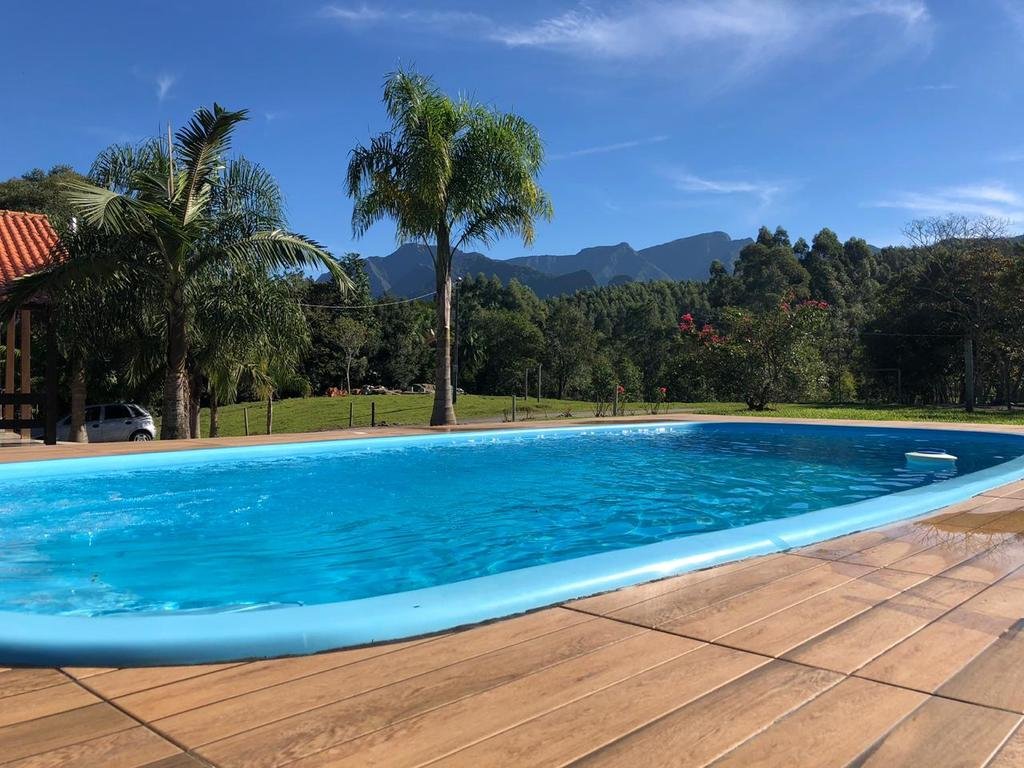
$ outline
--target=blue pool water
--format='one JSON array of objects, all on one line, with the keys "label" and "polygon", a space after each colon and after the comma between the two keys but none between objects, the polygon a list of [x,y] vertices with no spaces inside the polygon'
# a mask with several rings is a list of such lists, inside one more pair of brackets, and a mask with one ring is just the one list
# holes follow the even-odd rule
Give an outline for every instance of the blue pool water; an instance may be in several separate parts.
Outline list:
[{"label": "blue pool water", "polygon": [[[682,424],[670,426],[582,430],[553,430],[312,444],[139,456],[0,467],[0,611],[90,616],[128,612],[197,612],[255,606],[320,604],[395,593],[792,516],[898,492],[998,465],[1024,454],[1024,441],[1013,436],[889,429],[851,429],[764,424]],[[904,452],[938,447],[960,457],[954,468],[908,467]]]}]

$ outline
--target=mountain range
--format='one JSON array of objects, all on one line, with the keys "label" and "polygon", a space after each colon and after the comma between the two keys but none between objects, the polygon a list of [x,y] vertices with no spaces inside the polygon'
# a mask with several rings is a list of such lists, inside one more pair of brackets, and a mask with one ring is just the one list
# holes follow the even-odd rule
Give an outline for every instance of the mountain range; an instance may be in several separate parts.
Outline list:
[{"label": "mountain range", "polygon": [[[529,287],[542,298],[568,294],[594,287],[637,281],[670,280],[705,280],[712,261],[717,260],[731,268],[740,251],[753,240],[747,239],[734,240],[726,232],[716,231],[682,238],[638,250],[625,242],[614,245],[587,247],[574,254],[562,255],[530,255],[503,260],[493,259],[479,252],[456,251],[453,256],[453,274],[456,278],[469,275],[495,276],[503,282],[515,279]],[[373,293],[377,297],[387,293],[400,297],[411,297],[429,294],[434,288],[433,268],[430,250],[422,244],[406,243],[387,256],[368,257],[364,260]]]}]

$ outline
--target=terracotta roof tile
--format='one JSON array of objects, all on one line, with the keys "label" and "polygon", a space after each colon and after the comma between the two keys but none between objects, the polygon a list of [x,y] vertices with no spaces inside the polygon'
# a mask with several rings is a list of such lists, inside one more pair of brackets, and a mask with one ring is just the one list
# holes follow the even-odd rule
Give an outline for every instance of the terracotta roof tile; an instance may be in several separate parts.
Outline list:
[{"label": "terracotta roof tile", "polygon": [[31,273],[52,264],[54,256],[54,247],[59,239],[45,214],[0,210],[0,290],[18,277]]}]

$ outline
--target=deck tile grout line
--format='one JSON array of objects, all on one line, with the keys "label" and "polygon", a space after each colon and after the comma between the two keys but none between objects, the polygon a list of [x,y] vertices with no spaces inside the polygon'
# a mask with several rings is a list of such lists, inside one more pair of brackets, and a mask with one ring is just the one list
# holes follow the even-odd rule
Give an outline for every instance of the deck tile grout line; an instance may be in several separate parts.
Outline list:
[{"label": "deck tile grout line", "polygon": [[[445,758],[470,748],[567,707],[620,685],[627,683],[635,678],[678,660],[711,644],[702,642],[698,647],[660,663],[550,708],[542,712],[519,721],[443,754],[431,758],[424,762],[417,763],[413,768],[424,768]],[[770,663],[770,659],[766,659],[752,669],[741,672],[730,678],[672,708],[670,712],[677,710],[761,668]],[[627,735],[656,721],[668,713],[654,716],[622,735]],[[619,736],[594,749],[600,748],[615,741]]]},{"label": "deck tile grout line", "polygon": [[[328,706],[353,697],[366,694],[402,682],[414,679],[458,664],[521,645],[521,644],[530,642],[570,628],[582,626],[590,622],[591,620],[604,617],[591,616],[588,620],[575,624],[551,630],[538,635],[521,640],[511,644],[501,646],[487,651],[463,658],[453,662],[405,677],[383,685],[379,685],[375,687],[314,707],[295,714],[300,714],[318,709],[324,706]],[[255,693],[265,691],[282,686],[287,685],[295,681],[305,679],[309,679],[321,674],[329,673],[348,666],[380,658],[391,653],[387,654],[383,654],[362,659],[340,667],[323,670],[304,676],[292,678],[256,689],[236,694],[172,714],[154,718],[152,722],[156,722],[178,716],[187,712],[196,711],[240,698]],[[444,637],[448,637],[453,635],[447,634],[435,638],[431,638],[423,643],[418,643],[413,647],[420,647],[436,640],[440,640]],[[559,605],[546,607],[530,613],[534,613],[544,610],[552,610],[563,607]],[[277,722],[282,719],[286,719],[295,715],[289,715],[284,718],[280,718],[270,722]],[[498,622],[488,622],[478,626],[488,626]],[[393,652],[402,652],[410,649],[402,648]],[[243,733],[254,729],[250,728],[244,730],[238,733]],[[222,738],[214,739],[219,742]],[[460,630],[455,630],[456,634]]]},{"label": "deck tile grout line", "polygon": [[[717,687],[653,719],[647,723],[620,736],[580,756],[562,764],[562,768],[569,768],[596,753],[602,751],[623,740],[629,738],[659,722],[671,717],[686,707],[711,695],[724,686]],[[717,754],[703,765],[709,765],[753,738],[767,730],[796,711],[834,688],[847,678],[841,673],[834,673],[840,678],[805,701],[797,704],[771,720],[732,746]],[[751,673],[763,668],[774,659],[764,654],[754,654],[767,659],[765,663],[755,668]],[[818,669],[807,665],[801,665],[809,668]]]},{"label": "deck tile grout line", "polygon": [[[702,610],[716,606],[729,600],[737,598],[757,591],[765,588],[783,580],[803,574],[809,573],[830,564],[834,564],[835,561],[824,560],[820,560],[818,565],[811,566],[807,568],[790,573],[774,577],[765,582],[714,601],[694,610],[669,620],[674,621]],[[606,618],[617,618],[612,616],[612,613],[618,613],[645,603],[656,600],[661,599],[664,595],[658,595],[623,607],[617,608],[613,611],[607,614],[599,614],[563,603],[560,607],[565,608],[590,615],[599,616]],[[728,578],[732,573],[724,574],[722,578]],[[774,554],[791,554],[788,552],[784,551],[779,553],[771,553]],[[673,590],[673,592],[665,593],[667,596],[679,590]],[[633,623],[624,620],[623,623]],[[818,558],[805,558],[812,559],[818,560]],[[700,584],[705,582],[697,582]]]},{"label": "deck tile grout line", "polygon": [[1021,729],[1024,722],[1024,716],[1022,716],[1015,726],[1011,729],[995,748],[985,761],[979,768],[988,768],[992,762],[999,754],[1013,736]]},{"label": "deck tile grout line", "polygon": [[[105,703],[123,714],[136,723],[165,741],[174,746],[190,757],[197,758],[207,765],[216,767],[218,765],[204,757],[200,758],[186,745],[158,728],[151,722],[137,716],[120,705],[82,682],[74,679],[61,669],[62,674],[66,675],[86,691],[98,697]],[[117,733],[127,730],[131,727],[118,730]],[[92,739],[86,739],[75,743],[81,743]]]},{"label": "deck tile grout line", "polygon": [[[442,754],[417,763],[413,768],[421,768],[449,756],[527,723],[582,700],[676,661],[706,646],[705,642],[676,655],[583,694],[551,707],[539,713],[517,721],[511,725],[501,727],[495,731]],[[597,652],[610,646],[602,646],[580,656],[574,657],[558,662],[554,665],[530,672],[490,688],[471,694],[399,720],[393,721],[360,735],[337,742],[317,751],[282,764],[284,766],[331,749],[336,746],[385,730],[390,727],[420,716],[438,711],[448,706],[509,686],[534,675]],[[645,633],[637,633],[613,644],[640,637]]]},{"label": "deck tile grout line", "polygon": [[[443,666],[439,667],[371,689],[353,694],[294,713],[224,736],[196,745],[198,749],[248,733],[300,716],[361,696],[415,679],[434,672],[456,665],[465,661],[469,661],[517,646],[535,639],[549,636],[562,629],[551,632],[506,646]],[[568,661],[586,656],[603,649],[641,635],[643,633],[636,633],[610,642],[578,655],[567,658],[517,676],[514,680],[530,676],[553,668]],[[489,691],[506,684],[512,680],[497,684],[473,693],[460,696],[452,700],[427,709],[420,713],[402,718],[394,722],[402,722],[418,715],[433,711],[449,704],[455,703],[483,692]],[[582,626],[588,622],[582,622],[572,627]],[[203,707],[199,707],[189,711],[195,711]],[[380,729],[373,729],[367,733],[373,732]]]},{"label": "deck tile grout line", "polygon": [[[736,562],[748,562],[749,564],[728,573],[713,576],[646,598],[619,607],[614,610],[619,611],[636,606],[649,601],[659,599],[700,584],[704,584],[719,578],[727,578],[734,573],[739,573],[783,554],[794,554],[786,551],[781,551],[759,555],[755,555]],[[690,574],[711,571],[731,563],[726,562],[691,571],[687,571],[648,582],[643,582],[573,599],[556,605],[596,616],[605,616],[593,611],[573,606],[572,604],[647,585],[684,577]],[[785,578],[791,574],[776,578]]]},{"label": "deck tile grout line", "polygon": [[[338,665],[291,677],[281,682],[262,686],[242,693],[216,700],[200,706],[207,706],[235,698],[324,673],[335,671],[354,664],[380,658],[427,644],[447,636],[447,634],[438,634],[420,639],[388,641],[399,643],[410,643],[407,646],[384,651],[378,654],[342,663]],[[265,659],[254,659],[190,677],[132,691],[110,698],[120,700],[141,693],[148,692],[194,680],[201,680],[206,677],[253,664],[279,661],[284,662],[290,659],[307,658],[332,654],[342,654],[346,652],[372,646],[352,646],[354,647],[326,651],[305,656],[288,656]],[[191,710],[186,709],[153,719],[158,720],[184,713]]]},{"label": "deck tile grout line", "polygon": [[[720,640],[709,640],[691,635],[671,631],[658,627],[651,627],[639,624],[622,619],[613,619],[620,622],[632,626],[645,628],[649,630],[687,639],[731,650],[755,655],[767,659],[796,665],[811,669],[818,670],[840,675],[845,679],[852,678],[886,686],[918,693],[928,696],[981,707],[986,709],[1024,716],[1024,714],[1011,709],[959,698],[945,694],[941,694],[936,691],[928,691],[888,681],[877,680],[858,674],[862,668],[883,654],[879,654],[850,672],[844,672],[819,666],[806,662],[781,656],[775,656],[771,654],[731,645]],[[887,651],[918,633],[975,597],[996,584],[992,584],[983,589],[924,625],[914,632],[901,639],[898,643],[885,650]],[[999,638],[994,638],[992,642],[946,679],[943,684],[956,675],[991,646]],[[855,618],[867,612],[863,611],[850,618]],[[842,626],[843,621],[834,626]],[[917,586],[926,582],[919,582]],[[875,607],[883,603],[877,603]]]}]

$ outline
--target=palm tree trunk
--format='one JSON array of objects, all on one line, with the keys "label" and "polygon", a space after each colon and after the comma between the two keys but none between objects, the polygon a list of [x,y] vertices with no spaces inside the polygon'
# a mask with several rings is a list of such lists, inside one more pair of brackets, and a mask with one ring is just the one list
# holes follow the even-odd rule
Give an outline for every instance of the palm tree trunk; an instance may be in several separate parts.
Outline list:
[{"label": "palm tree trunk", "polygon": [[186,364],[187,358],[187,330],[181,289],[176,289],[173,293],[171,306],[168,311],[167,324],[167,369],[165,377],[163,397],[163,413],[161,431],[161,439],[186,439],[189,435],[188,380]]},{"label": "palm tree trunk", "polygon": [[71,417],[68,437],[69,441],[83,443],[88,442],[88,436],[85,424],[85,415],[87,391],[86,369],[84,359],[79,355],[73,360],[72,365],[70,385],[71,403]]},{"label": "palm tree trunk", "polygon": [[209,437],[214,438],[219,437],[219,405],[216,390],[211,387],[210,398],[210,422]]},{"label": "palm tree trunk", "polygon": [[189,413],[189,437],[195,439],[201,438],[200,425],[200,389],[198,381],[192,380],[190,384]]},{"label": "palm tree trunk", "polygon": [[452,262],[450,245],[447,230],[441,226],[437,233],[435,274],[436,280],[435,306],[436,310],[435,353],[435,389],[431,425],[453,425],[457,424],[452,398],[451,373],[451,304],[452,292],[451,269]]},{"label": "palm tree trunk", "polygon": [[272,435],[273,419],[273,394],[271,393],[267,399],[266,422],[266,435]]}]

